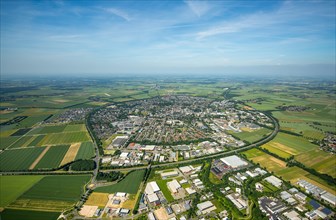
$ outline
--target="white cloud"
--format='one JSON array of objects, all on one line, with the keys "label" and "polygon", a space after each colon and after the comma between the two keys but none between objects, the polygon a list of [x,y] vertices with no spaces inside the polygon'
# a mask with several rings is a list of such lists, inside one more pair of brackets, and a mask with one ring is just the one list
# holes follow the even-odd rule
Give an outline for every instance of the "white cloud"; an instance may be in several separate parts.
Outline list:
[{"label": "white cloud", "polygon": [[205,1],[201,1],[189,0],[185,1],[185,2],[192,11],[195,14],[199,17],[201,17],[207,13],[211,8],[211,6]]},{"label": "white cloud", "polygon": [[131,18],[126,12],[119,9],[113,8],[105,8],[104,10],[109,13],[113,14],[124,19],[124,20],[129,21],[131,20]]}]

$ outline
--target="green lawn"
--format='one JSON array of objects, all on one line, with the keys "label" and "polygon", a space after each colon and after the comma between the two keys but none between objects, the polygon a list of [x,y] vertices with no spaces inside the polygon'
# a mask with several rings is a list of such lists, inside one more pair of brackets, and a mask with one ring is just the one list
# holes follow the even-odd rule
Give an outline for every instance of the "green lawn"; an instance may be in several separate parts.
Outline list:
[{"label": "green lawn", "polygon": [[159,179],[161,180],[156,180],[157,183],[160,189],[169,203],[175,200],[174,199],[172,196],[170,191],[167,186],[167,182],[169,182],[172,180],[165,180]]},{"label": "green lawn", "polygon": [[24,176],[0,176],[0,207],[4,207],[8,205],[12,202],[14,201],[37,182],[43,178],[43,176],[33,175],[35,176],[22,175]]},{"label": "green lawn", "polygon": [[121,192],[125,192],[131,194],[136,194],[143,179],[143,178],[145,171],[146,170],[135,170],[128,174],[124,179],[117,183],[109,186],[100,187],[95,190],[97,192],[110,193]]}]

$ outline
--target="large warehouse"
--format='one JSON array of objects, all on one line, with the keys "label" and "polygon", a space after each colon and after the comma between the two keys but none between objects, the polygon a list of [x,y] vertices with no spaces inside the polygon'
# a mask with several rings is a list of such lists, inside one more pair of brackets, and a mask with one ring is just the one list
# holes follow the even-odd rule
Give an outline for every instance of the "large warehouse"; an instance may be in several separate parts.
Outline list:
[{"label": "large warehouse", "polygon": [[237,167],[247,166],[248,164],[248,163],[239,157],[235,155],[231,156],[230,156],[222,158],[220,160],[227,165],[233,168],[239,168]]}]

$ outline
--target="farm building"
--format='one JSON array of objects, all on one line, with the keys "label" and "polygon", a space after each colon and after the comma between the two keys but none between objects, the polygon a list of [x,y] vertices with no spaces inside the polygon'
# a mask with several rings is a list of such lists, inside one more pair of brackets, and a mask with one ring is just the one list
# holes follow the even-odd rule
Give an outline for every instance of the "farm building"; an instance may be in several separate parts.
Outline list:
[{"label": "farm building", "polygon": [[127,193],[123,192],[118,192],[114,195],[117,197],[126,197]]}]

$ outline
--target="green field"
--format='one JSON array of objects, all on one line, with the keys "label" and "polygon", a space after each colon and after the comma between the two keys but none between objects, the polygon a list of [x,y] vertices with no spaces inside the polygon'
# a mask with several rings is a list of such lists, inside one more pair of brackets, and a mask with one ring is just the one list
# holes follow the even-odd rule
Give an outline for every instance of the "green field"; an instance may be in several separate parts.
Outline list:
[{"label": "green field", "polygon": [[289,153],[278,148],[276,147],[278,146],[271,144],[273,143],[268,143],[264,145],[262,145],[262,148],[266,149],[270,152],[276,154],[281,157],[286,159],[290,157],[291,156],[293,155]]},{"label": "green field", "polygon": [[41,142],[42,145],[49,145],[66,144],[73,143],[90,141],[91,140],[87,132],[83,131],[78,132],[60,133],[51,134],[47,134],[46,136]]},{"label": "green field", "polygon": [[87,184],[91,177],[90,175],[54,175],[52,176],[46,176],[37,183],[27,191],[23,194],[15,201],[8,206],[10,208],[17,209],[21,209],[23,208],[31,210],[52,211],[62,211],[71,207],[78,201],[84,189],[84,185]]},{"label": "green field", "polygon": [[34,136],[35,138],[27,145],[30,146],[42,146],[38,143],[40,143],[45,136],[46,135],[37,135],[39,136]]},{"label": "green field", "polygon": [[255,164],[259,164],[261,167],[266,169],[270,172],[274,172],[275,175],[280,176],[285,180],[290,182],[296,186],[298,179],[304,179],[330,192],[335,193],[335,189],[323,180],[316,176],[312,175],[306,171],[298,167],[287,167],[285,162],[276,158],[257,149],[254,148],[242,153],[247,156],[248,159],[253,161]]},{"label": "green field", "polygon": [[297,161],[301,162],[306,166],[315,169],[320,172],[328,174],[336,178],[336,169],[334,169],[335,162],[336,156],[324,151],[320,150],[317,145],[313,144],[306,139],[305,138],[279,132],[277,136],[270,142],[262,146],[264,148],[271,152],[276,154],[283,158],[288,158],[293,155]]},{"label": "green field", "polygon": [[19,140],[12,144],[9,148],[17,148],[26,147],[28,144],[29,143],[31,142],[32,138],[31,136],[22,136]]},{"label": "green field", "polygon": [[43,157],[37,164],[34,169],[49,168],[58,168],[62,160],[67,152],[69,148],[69,145],[61,145],[59,146],[54,146],[50,147],[50,148]]},{"label": "green field", "polygon": [[271,132],[272,131],[266,128],[262,128],[256,131],[250,131],[252,132],[245,131],[237,133],[233,132],[230,132],[233,136],[241,140],[247,141],[251,143],[252,143],[261,139]]},{"label": "green field", "polygon": [[14,136],[10,136],[8,137],[1,137],[0,145],[0,149],[4,149],[10,146],[11,145],[21,137]]},{"label": "green field", "polygon": [[121,192],[125,192],[131,194],[136,194],[142,181],[145,171],[146,170],[135,170],[128,174],[127,175],[124,179],[117,183],[109,186],[100,187],[95,190],[97,192],[110,193]]},{"label": "green field", "polygon": [[75,160],[82,159],[88,159],[92,158],[95,154],[94,147],[92,142],[83,142],[80,147],[77,153]]},{"label": "green field", "polygon": [[64,132],[68,132],[79,131],[86,131],[86,129],[85,124],[74,124],[72,125],[68,125],[65,127]]},{"label": "green field", "polygon": [[76,202],[79,198],[83,191],[83,187],[90,179],[91,175],[73,175],[69,176],[63,175],[55,175],[53,176],[46,176],[20,197],[20,199],[31,199],[48,200],[52,200],[67,201]]},{"label": "green field", "polygon": [[335,178],[336,176],[336,171],[335,166],[336,156],[327,152],[318,149],[314,149],[300,154],[296,156],[295,157],[296,160],[302,163],[306,166],[310,167],[322,173],[325,173],[330,175]]},{"label": "green field", "polygon": [[7,150],[0,154],[0,169],[1,171],[22,170],[27,170],[30,166],[35,160],[42,152],[44,148],[43,147],[40,147],[36,148],[25,148],[21,149]]},{"label": "green field", "polygon": [[304,152],[314,149],[316,149],[318,146],[311,143],[306,139],[305,138],[279,132],[275,138],[271,141],[279,143],[293,149],[293,155],[295,155]]},{"label": "green field", "polygon": [[55,133],[59,133],[63,132],[63,131],[66,127],[66,125],[58,125],[54,126],[49,126],[39,127],[33,130],[30,134],[44,134]]},{"label": "green field", "polygon": [[12,202],[14,201],[37,182],[43,178],[43,176],[30,176],[24,175],[22,176],[0,176],[0,207],[4,207],[8,205]]},{"label": "green field", "polygon": [[57,219],[61,213],[59,212],[36,211],[27,210],[13,209],[12,209],[5,209],[4,211],[0,213],[0,219],[3,220],[49,220],[57,220]]}]

